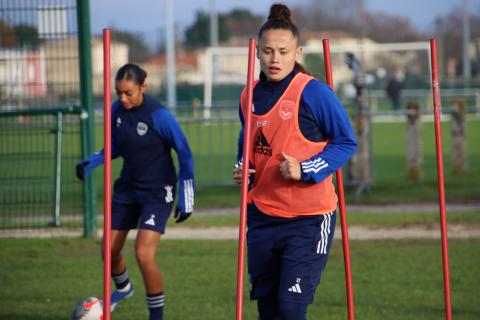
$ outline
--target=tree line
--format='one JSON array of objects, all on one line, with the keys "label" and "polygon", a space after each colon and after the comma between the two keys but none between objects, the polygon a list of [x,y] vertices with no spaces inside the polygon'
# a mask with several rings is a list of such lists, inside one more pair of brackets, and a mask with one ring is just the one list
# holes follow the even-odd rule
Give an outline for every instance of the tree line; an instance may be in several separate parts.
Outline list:
[{"label": "tree line", "polygon": [[[292,8],[293,19],[302,31],[338,31],[345,32],[357,37],[366,37],[381,43],[394,42],[403,42],[425,40],[435,36],[442,45],[442,49],[445,61],[450,58],[462,61],[462,40],[463,8],[459,6],[455,7],[445,15],[436,17],[431,22],[430,31],[424,32],[417,30],[412,24],[409,18],[380,12],[368,12],[362,7],[363,1],[355,0],[322,0],[321,5],[315,0]],[[237,37],[255,37],[261,24],[265,21],[265,17],[253,13],[247,9],[234,9],[228,12],[218,14],[218,38],[221,43],[226,43]],[[36,49],[44,40],[40,38],[37,28],[26,24],[10,25],[4,21],[0,20],[0,48],[25,48]],[[177,34],[177,46],[188,51],[192,51],[208,46],[210,42],[210,16],[208,12],[202,11],[197,11],[193,22],[181,34]],[[130,60],[141,63],[145,61],[153,54],[163,53],[164,49],[163,43],[152,49],[141,34],[112,27],[112,40],[122,41],[130,46]],[[480,38],[480,7],[469,11],[470,31],[471,39]]]}]

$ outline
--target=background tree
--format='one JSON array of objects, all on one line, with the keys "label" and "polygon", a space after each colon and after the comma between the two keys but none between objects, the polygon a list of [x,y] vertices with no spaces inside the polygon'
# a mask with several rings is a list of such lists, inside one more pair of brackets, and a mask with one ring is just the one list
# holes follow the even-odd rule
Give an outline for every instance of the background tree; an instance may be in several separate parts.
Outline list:
[{"label": "background tree", "polygon": [[16,40],[15,30],[7,23],[1,20],[0,21],[0,47],[5,48],[11,48],[15,46]]},{"label": "background tree", "polygon": [[318,31],[324,31],[331,30],[348,32],[353,34],[357,34],[361,10],[358,0],[323,0],[320,6],[317,1],[311,0],[310,2],[304,5],[297,6],[292,8],[293,19],[301,30]]},{"label": "background tree", "polygon": [[129,61],[136,63],[140,63],[144,62],[148,59],[150,54],[149,49],[141,35],[134,33],[126,31],[117,30],[114,28],[112,28],[111,36],[111,40],[126,43],[129,47]]},{"label": "background tree", "polygon": [[374,13],[369,13],[365,14],[365,35],[373,40],[381,43],[396,42],[401,42],[420,41],[426,39],[425,35],[416,30],[412,25],[409,18],[392,15],[382,12],[378,12]]},{"label": "background tree", "polygon": [[228,33],[233,37],[240,37],[244,36],[249,37],[253,37],[257,36],[258,31],[264,21],[264,17],[255,15],[250,11],[246,9],[234,9],[225,15],[226,25],[228,29]]},{"label": "background tree", "polygon": [[[457,67],[457,74],[462,74],[463,46],[463,8],[457,6],[444,16],[437,17],[436,22],[436,37],[438,37],[441,47],[442,54],[445,62],[446,62],[450,59],[454,59],[458,62]],[[470,32],[470,37],[472,40],[480,37],[480,10],[473,10],[469,12]],[[475,68],[475,63],[471,65]],[[474,70],[474,74],[479,70]]]},{"label": "background tree", "polygon": [[[234,9],[227,13],[218,15],[219,39],[220,42],[227,42],[233,37],[255,37],[259,28],[263,22],[263,17],[255,15],[247,9]],[[185,39],[186,47],[191,50],[196,48],[208,46],[210,43],[210,15],[201,11],[197,11],[196,18],[194,22],[185,30]]]},{"label": "background tree", "polygon": [[417,31],[411,24],[410,19],[381,12],[372,13],[364,11],[361,0],[324,0],[320,7],[317,1],[312,0],[311,2],[293,9],[294,21],[298,21],[299,27],[304,30],[315,31],[341,31],[346,32],[358,37],[364,36],[378,42],[393,42],[416,41],[421,39],[425,36]]},{"label": "background tree", "polygon": [[42,41],[39,36],[37,28],[33,27],[29,25],[21,24],[22,25],[17,25],[14,29],[16,37],[16,46],[24,48],[32,49],[34,50],[38,48]]},{"label": "background tree", "polygon": [[[210,15],[200,10],[196,12],[196,16],[195,20],[192,25],[187,28],[185,32],[185,44],[188,50],[192,50],[201,47],[207,47],[210,43]],[[219,41],[223,42],[228,40],[230,36],[228,28],[226,26],[226,20],[224,14],[219,14],[218,17]]]}]

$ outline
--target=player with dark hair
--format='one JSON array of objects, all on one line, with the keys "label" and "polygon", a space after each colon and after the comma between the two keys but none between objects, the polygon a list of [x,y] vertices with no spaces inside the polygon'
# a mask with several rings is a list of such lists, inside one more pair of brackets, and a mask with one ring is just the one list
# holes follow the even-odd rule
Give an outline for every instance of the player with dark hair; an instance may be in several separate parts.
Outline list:
[{"label": "player with dark hair", "polygon": [[[115,80],[115,87],[118,97],[112,106],[112,158],[122,157],[124,161],[120,177],[115,182],[112,203],[112,226],[111,237],[112,277],[116,286],[111,298],[112,311],[121,300],[130,297],[134,292],[128,276],[125,260],[121,253],[129,231],[138,227],[138,231],[135,244],[135,255],[143,277],[151,320],[163,319],[164,294],[163,278],[155,259],[157,246],[172,210],[176,192],[177,176],[171,154],[171,148],[176,151],[180,168],[178,178],[179,197],[174,215],[176,222],[182,222],[192,214],[194,201],[194,183],[193,158],[187,141],[172,113],[156,99],[146,94],[147,85],[145,81],[147,73],[135,64],[126,64],[118,70]],[[103,150],[80,162],[76,168],[77,177],[82,180],[87,173],[104,162]]]},{"label": "player with dark hair", "polygon": [[388,97],[391,101],[392,102],[393,110],[400,110],[401,106],[401,92],[403,88],[403,84],[404,74],[402,69],[398,68],[395,71],[394,75],[389,81],[386,88],[386,92]]},{"label": "player with dark hair", "polygon": [[[259,320],[299,320],[306,319],[308,305],[313,302],[315,291],[320,281],[320,276],[326,265],[335,229],[337,198],[332,180],[332,174],[346,163],[356,150],[356,140],[346,112],[330,87],[312,77],[298,62],[302,51],[299,45],[299,31],[290,18],[290,10],[285,5],[275,4],[270,8],[270,15],[259,31],[257,53],[261,68],[260,79],[255,84],[253,94],[253,106],[251,122],[251,140],[252,152],[249,161],[251,178],[247,202],[247,222],[248,268],[251,287],[250,297],[257,300]],[[243,128],[239,138],[239,163],[234,167],[233,178],[237,183],[241,183],[242,172]],[[247,103],[245,89],[240,100],[240,121],[244,125]]]}]

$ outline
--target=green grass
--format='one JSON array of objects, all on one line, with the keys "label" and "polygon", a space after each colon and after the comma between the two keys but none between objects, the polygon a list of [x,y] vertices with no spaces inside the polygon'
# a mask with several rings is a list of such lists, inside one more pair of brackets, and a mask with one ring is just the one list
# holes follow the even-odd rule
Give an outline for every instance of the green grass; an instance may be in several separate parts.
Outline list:
[{"label": "green grass", "polygon": [[[39,131],[22,127],[20,131],[14,131],[3,139],[0,148],[0,198],[0,217],[6,218],[21,215],[38,215],[53,214],[54,170],[53,155],[54,135],[49,127]],[[405,123],[374,123],[372,128],[373,178],[372,197],[364,193],[360,202],[377,204],[392,203],[400,204],[405,203],[436,202],[438,198],[434,137],[434,127],[432,122],[423,122],[422,136],[424,159],[423,163],[424,177],[420,182],[407,180],[405,165],[406,134]],[[209,123],[189,122],[181,124],[195,157],[195,168],[197,188],[196,197],[196,208],[223,207],[239,206],[240,189],[231,180],[232,165],[235,160],[237,137],[239,126],[237,122],[226,121],[222,123]],[[450,121],[442,123],[446,197],[448,202],[480,202],[480,145],[476,140],[480,133],[480,121],[477,117],[467,121],[469,169],[464,175],[453,175],[451,168],[451,152]],[[74,176],[74,168],[79,159],[78,151],[79,139],[77,126],[65,125],[64,129],[63,146],[64,155],[62,167],[62,213],[81,214],[83,208],[82,185]],[[97,182],[98,212],[103,211],[103,166],[94,172]],[[346,187],[346,199],[349,204],[354,200],[355,188]],[[113,163],[113,178],[118,177],[122,161],[117,159]],[[96,143],[99,150],[102,145],[101,126],[97,126]],[[2,130],[7,133],[11,130]]]},{"label": "green grass", "polygon": [[[33,320],[67,319],[74,304],[86,296],[102,296],[102,266],[99,256],[100,240],[58,238],[54,239],[0,239],[0,299],[2,303],[0,310],[0,319]],[[443,285],[440,243],[436,240],[419,240],[383,241],[351,241],[351,254],[356,316],[362,319],[408,320],[412,319],[435,320],[444,318]],[[157,258],[165,275],[166,309],[166,319],[196,319],[221,320],[234,318],[236,277],[237,243],[233,241],[189,241],[165,240],[160,243]],[[453,317],[457,320],[475,320],[480,313],[480,278],[477,270],[480,260],[480,239],[472,240],[450,240],[449,245]],[[335,240],[329,263],[323,275],[315,300],[309,311],[309,319],[346,319],[345,285],[341,242]],[[133,256],[133,242],[128,240],[125,250],[129,271],[136,290],[134,297],[120,305],[113,315],[115,319],[146,319],[147,312],[141,278]],[[255,319],[255,305],[245,297],[244,319]]]},{"label": "green grass", "polygon": [[239,186],[236,185],[217,187],[202,188],[195,191],[195,208],[209,208],[214,207],[218,208],[240,206],[240,195],[241,191]]},{"label": "green grass", "polygon": [[[359,212],[347,213],[347,219],[348,225],[373,225],[387,227],[406,227],[419,224],[428,225],[439,223],[439,212],[428,212],[388,213],[375,213]],[[220,215],[216,216],[194,215],[182,224],[176,224],[172,218],[168,223],[169,227],[188,227],[193,228],[216,227],[225,227],[223,226],[237,227],[239,223],[239,215]],[[447,224],[459,224],[480,225],[480,212],[469,211],[471,212],[447,212]]]},{"label": "green grass", "polygon": [[[360,225],[390,227],[406,227],[414,225],[432,225],[440,223],[438,212],[415,212],[399,213],[377,212],[373,213],[369,212],[347,212],[347,221],[349,226]],[[199,215],[195,214],[185,222],[180,224],[175,223],[174,219],[168,219],[168,228],[195,228],[228,227],[238,227],[239,223],[239,214]],[[457,224],[480,225],[480,212],[474,211],[468,211],[464,212],[458,211],[447,211],[447,225]],[[62,220],[61,227],[66,228],[83,228],[83,220],[78,220],[74,221]],[[24,223],[29,228],[45,228],[51,226],[44,222]],[[19,223],[15,221],[8,221],[7,219],[1,229],[8,229],[18,225]],[[97,228],[104,228],[100,218],[99,218]]]},{"label": "green grass", "polygon": [[[372,128],[373,140],[372,148],[373,156],[373,185],[370,198],[366,192],[362,195],[360,202],[373,204],[435,202],[438,198],[434,125],[431,121],[423,123],[422,135],[424,160],[423,164],[424,176],[421,181],[412,181],[407,179],[405,154],[406,146],[406,132],[405,123],[374,123]],[[211,176],[215,176],[214,182],[223,182],[223,186],[200,187],[196,193],[196,208],[239,206],[240,188],[231,182],[231,166],[234,162],[234,156],[236,152],[236,134],[239,125],[234,124],[201,126],[197,123],[184,124],[184,130],[194,153],[196,166],[195,170],[197,182],[201,183],[209,180]],[[480,133],[480,119],[467,121],[467,130],[469,169],[464,175],[453,175],[451,168],[451,151],[450,122],[442,122],[445,183],[446,198],[448,202],[461,202],[480,201],[480,168],[476,164],[480,163],[480,145],[475,140]],[[352,187],[346,187],[346,200],[351,203],[354,199],[356,189]],[[100,167],[97,171],[97,185],[102,186],[103,171]],[[116,177],[122,162],[118,160],[114,162],[113,176]],[[101,190],[99,190],[98,204],[100,209],[103,201]],[[204,142],[213,139],[211,144]],[[100,139],[96,144],[101,145]]]},{"label": "green grass", "polygon": [[[373,177],[374,185],[372,189],[372,199],[364,197],[363,202],[380,203],[396,203],[430,201],[438,200],[437,185],[437,173],[435,145],[434,125],[432,122],[422,123],[423,165],[424,177],[420,182],[411,181],[406,178],[405,156],[406,132],[405,123],[378,123],[373,126]],[[476,141],[480,131],[480,120],[467,121],[467,136],[469,168],[464,175],[454,175],[451,170],[452,166],[450,122],[442,122],[442,143],[444,164],[446,197],[448,201],[459,202],[480,200],[480,166],[480,145]],[[350,192],[347,199],[351,199],[352,194]]]}]

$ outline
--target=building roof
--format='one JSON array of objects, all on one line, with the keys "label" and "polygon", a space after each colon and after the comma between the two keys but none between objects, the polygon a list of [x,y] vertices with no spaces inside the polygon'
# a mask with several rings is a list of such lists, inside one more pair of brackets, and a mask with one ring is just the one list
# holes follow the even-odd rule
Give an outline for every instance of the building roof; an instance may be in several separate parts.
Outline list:
[{"label": "building roof", "polygon": [[[175,62],[177,66],[190,66],[194,67],[197,66],[198,62],[197,53],[195,52],[177,52],[175,56]],[[146,63],[156,65],[165,65],[166,63],[166,55],[164,54],[158,54],[160,55],[153,56],[146,61]]]}]

